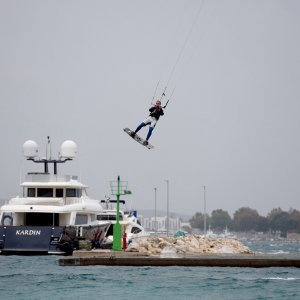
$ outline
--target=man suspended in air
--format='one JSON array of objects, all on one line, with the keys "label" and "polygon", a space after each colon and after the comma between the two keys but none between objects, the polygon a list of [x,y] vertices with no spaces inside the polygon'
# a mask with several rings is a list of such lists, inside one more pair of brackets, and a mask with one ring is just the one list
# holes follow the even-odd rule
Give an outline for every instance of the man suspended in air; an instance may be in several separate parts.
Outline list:
[{"label": "man suspended in air", "polygon": [[159,100],[157,100],[154,106],[153,106],[149,109],[150,113],[148,117],[137,127],[135,131],[130,133],[130,134],[133,138],[139,130],[144,127],[148,125],[149,125],[149,128],[148,133],[146,139],[143,143],[144,145],[148,145],[148,141],[155,127],[158,120],[159,120],[160,116],[163,116],[164,114],[163,108],[161,106],[161,101]]}]

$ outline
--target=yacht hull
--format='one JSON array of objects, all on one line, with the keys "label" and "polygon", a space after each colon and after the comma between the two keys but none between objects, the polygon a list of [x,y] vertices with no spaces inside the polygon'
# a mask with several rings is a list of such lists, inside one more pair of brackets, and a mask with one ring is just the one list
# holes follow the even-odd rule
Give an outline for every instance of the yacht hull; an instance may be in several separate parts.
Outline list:
[{"label": "yacht hull", "polygon": [[79,248],[79,241],[84,240],[90,242],[92,246],[101,244],[104,238],[108,226],[66,226],[68,227],[60,226],[55,227],[45,226],[0,226],[0,254],[9,255],[17,254],[20,255],[46,255],[50,254],[59,255],[72,255],[73,251]]},{"label": "yacht hull", "polygon": [[64,235],[65,227],[32,226],[0,226],[0,248],[1,254],[72,254],[73,243],[71,239],[68,243],[62,245],[62,251],[60,248],[60,242]]}]

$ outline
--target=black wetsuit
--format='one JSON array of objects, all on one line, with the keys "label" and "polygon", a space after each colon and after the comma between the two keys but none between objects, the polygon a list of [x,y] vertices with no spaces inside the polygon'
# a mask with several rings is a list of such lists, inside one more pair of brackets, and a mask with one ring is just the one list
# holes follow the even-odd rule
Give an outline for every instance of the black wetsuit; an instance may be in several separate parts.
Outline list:
[{"label": "black wetsuit", "polygon": [[153,106],[153,108],[152,106],[149,110],[150,112],[149,116],[153,117],[157,120],[159,120],[160,116],[164,115],[163,109],[160,107]]}]

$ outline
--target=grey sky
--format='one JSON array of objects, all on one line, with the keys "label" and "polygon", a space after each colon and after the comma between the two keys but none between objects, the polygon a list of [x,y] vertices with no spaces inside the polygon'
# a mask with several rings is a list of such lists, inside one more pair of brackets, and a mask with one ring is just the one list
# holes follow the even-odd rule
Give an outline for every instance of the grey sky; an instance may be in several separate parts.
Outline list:
[{"label": "grey sky", "polygon": [[[300,144],[299,140],[300,126],[300,2],[296,0],[205,1],[199,16],[174,72],[171,72],[187,37],[198,9],[202,2],[197,0],[131,1],[29,1],[0,0],[0,120],[1,136],[0,175],[1,185],[0,198],[5,199],[19,191],[20,173],[42,169],[22,159],[22,143],[31,138],[40,145],[40,155],[45,156],[46,135],[50,135],[54,157],[64,139],[73,139],[78,146],[78,157],[72,162],[60,167],[61,173],[80,174],[83,182],[89,185],[89,195],[99,199],[109,192],[109,181],[119,176],[128,182],[133,194],[130,198],[135,208],[154,208],[154,187],[158,188],[158,210],[166,209],[166,178],[170,183],[170,211],[192,214],[203,209],[203,185],[207,186],[207,212],[221,208],[231,213],[243,206],[249,206],[264,215],[275,207],[299,209],[300,189]],[[168,94],[176,87],[175,92],[165,112],[165,116],[160,119],[151,139],[156,149],[150,151],[131,140],[123,131],[124,127],[135,128],[147,115],[157,81],[161,81],[159,95],[169,79]],[[143,129],[140,133],[144,138],[148,129]]]}]

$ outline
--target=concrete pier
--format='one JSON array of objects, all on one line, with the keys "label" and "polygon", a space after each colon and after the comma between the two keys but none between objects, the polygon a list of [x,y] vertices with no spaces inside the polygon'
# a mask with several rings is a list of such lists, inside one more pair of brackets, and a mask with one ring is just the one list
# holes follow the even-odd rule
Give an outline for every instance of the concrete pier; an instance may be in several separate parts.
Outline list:
[{"label": "concrete pier", "polygon": [[99,265],[122,266],[188,266],[233,267],[251,267],[255,268],[276,267],[300,267],[300,254],[236,254],[201,255],[171,256],[146,256],[141,253],[122,252],[124,251],[116,252],[112,251],[108,252],[96,252],[84,251],[80,253],[76,253],[71,257],[66,257],[59,259],[59,266],[76,266]]}]

